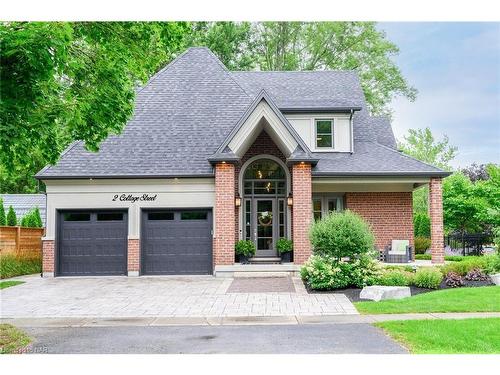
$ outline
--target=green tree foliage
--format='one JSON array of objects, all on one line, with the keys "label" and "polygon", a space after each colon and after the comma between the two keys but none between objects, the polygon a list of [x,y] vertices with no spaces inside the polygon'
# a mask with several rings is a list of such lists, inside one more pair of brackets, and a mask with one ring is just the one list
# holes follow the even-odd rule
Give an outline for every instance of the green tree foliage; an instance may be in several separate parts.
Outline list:
[{"label": "green tree foliage", "polygon": [[416,213],[413,218],[414,226],[414,232],[415,236],[422,237],[430,237],[430,219],[428,214],[426,213]]},{"label": "green tree foliage", "polygon": [[484,220],[488,205],[486,200],[482,197],[478,195],[474,185],[464,174],[457,172],[445,179],[443,185],[443,199],[444,221],[446,229],[449,231],[472,232],[472,233],[480,231],[484,229]]},{"label": "green tree foliage", "polygon": [[362,87],[371,112],[377,114],[390,112],[389,105],[394,96],[401,95],[411,100],[416,98],[416,90],[407,83],[400,70],[390,57],[399,52],[397,46],[388,40],[383,32],[377,30],[375,22],[264,22],[255,24],[255,50],[258,57],[258,66],[260,70],[356,70],[360,76]]},{"label": "green tree foliage", "polygon": [[[132,113],[136,87],[145,81],[179,51],[183,44],[187,23],[127,22],[31,22],[5,22],[0,24],[0,42],[2,46],[1,73],[2,90],[0,110],[0,179],[3,189],[24,190],[33,191],[36,186],[33,181],[24,189],[22,184],[25,179],[46,163],[54,163],[62,150],[73,140],[83,140],[89,150],[98,151],[99,143],[111,134],[119,133]],[[9,181],[10,185],[4,187],[3,181]]]},{"label": "green tree foliage", "polygon": [[457,156],[457,147],[449,145],[449,138],[445,135],[442,140],[436,140],[433,135],[430,129],[428,127],[424,129],[409,129],[408,135],[404,137],[404,141],[399,143],[399,148],[406,154],[419,160],[445,170],[453,170],[449,163]]},{"label": "green tree foliage", "polygon": [[5,209],[3,203],[3,199],[0,198],[0,226],[5,226],[7,221],[6,218]]},{"label": "green tree foliage", "polygon": [[9,206],[9,208],[6,219],[6,222],[8,226],[16,226],[17,224],[17,218],[14,210],[12,206]]},{"label": "green tree foliage", "polygon": [[21,226],[26,227],[36,228],[40,228],[43,227],[43,224],[38,206],[36,208],[31,210],[22,217],[21,222]]}]

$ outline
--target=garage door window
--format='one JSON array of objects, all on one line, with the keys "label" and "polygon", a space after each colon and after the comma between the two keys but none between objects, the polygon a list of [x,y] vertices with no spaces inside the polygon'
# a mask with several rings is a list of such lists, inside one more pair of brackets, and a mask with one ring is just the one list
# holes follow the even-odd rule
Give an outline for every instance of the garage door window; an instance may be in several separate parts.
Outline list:
[{"label": "garage door window", "polygon": [[194,211],[192,212],[181,212],[181,220],[206,220],[207,218],[207,212],[200,212]]},{"label": "garage door window", "polygon": [[158,221],[159,220],[174,220],[174,213],[172,212],[152,212],[148,213],[148,220]]},{"label": "garage door window", "polygon": [[98,213],[97,216],[97,220],[100,221],[119,221],[123,220],[123,213]]},{"label": "garage door window", "polygon": [[90,221],[90,213],[65,213],[64,216],[64,221]]}]

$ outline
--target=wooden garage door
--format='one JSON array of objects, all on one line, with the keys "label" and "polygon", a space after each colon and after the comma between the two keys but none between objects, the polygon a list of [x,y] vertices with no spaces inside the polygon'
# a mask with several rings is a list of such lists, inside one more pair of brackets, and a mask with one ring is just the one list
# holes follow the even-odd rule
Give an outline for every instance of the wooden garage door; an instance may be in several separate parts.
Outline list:
[{"label": "wooden garage door", "polygon": [[212,274],[212,210],[194,209],[186,210],[166,210],[144,211],[142,215],[141,248],[141,266],[142,274],[150,275],[187,274]]},{"label": "wooden garage door", "polygon": [[127,228],[128,224],[127,213],[123,211],[61,211],[59,215],[58,246],[58,275],[63,276],[110,275],[125,275],[127,268]]}]

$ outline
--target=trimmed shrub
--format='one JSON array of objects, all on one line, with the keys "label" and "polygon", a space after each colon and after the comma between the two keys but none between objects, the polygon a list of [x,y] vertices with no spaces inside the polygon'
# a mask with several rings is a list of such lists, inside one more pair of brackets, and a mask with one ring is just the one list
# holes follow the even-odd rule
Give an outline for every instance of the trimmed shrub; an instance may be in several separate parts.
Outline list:
[{"label": "trimmed shrub", "polygon": [[454,288],[463,286],[464,283],[462,278],[463,277],[458,274],[454,272],[450,272],[446,274],[445,280],[445,284],[450,287]]},{"label": "trimmed shrub", "polygon": [[293,241],[289,239],[284,238],[280,238],[276,243],[276,248],[279,254],[290,252],[293,250]]},{"label": "trimmed shrub", "polygon": [[34,227],[38,228],[42,228],[43,226],[43,222],[41,216],[40,211],[38,207],[37,206],[34,210],[33,215],[33,223]]},{"label": "trimmed shrub", "polygon": [[418,254],[424,254],[426,250],[428,250],[429,249],[431,245],[431,241],[429,238],[423,237],[415,237],[414,241],[415,247],[415,253]]},{"label": "trimmed shrub", "polygon": [[413,280],[413,284],[418,287],[422,288],[437,289],[440,285],[443,278],[442,273],[438,270],[434,268],[419,268],[415,274]]},{"label": "trimmed shrub", "polygon": [[422,213],[416,213],[418,214],[414,214],[413,223],[414,221],[414,231],[415,237],[430,237],[430,218],[428,214]]},{"label": "trimmed shrub", "polygon": [[445,265],[440,268],[444,276],[450,272],[454,272],[464,277],[471,269],[477,268],[483,270],[487,269],[488,267],[489,256],[469,256],[464,258],[462,261],[450,263]]},{"label": "trimmed shrub", "polygon": [[43,225],[39,209],[38,208],[38,207],[30,211],[22,217],[21,222],[21,226],[26,227],[36,228],[40,228],[44,226]]},{"label": "trimmed shrub", "polygon": [[5,226],[7,221],[6,222],[6,218],[5,209],[3,203],[3,201],[0,197],[0,226]]},{"label": "trimmed shrub", "polygon": [[12,206],[10,206],[7,215],[7,225],[10,226],[16,226],[17,224],[17,218],[14,210]]},{"label": "trimmed shrub", "polygon": [[256,250],[255,245],[252,241],[246,240],[241,240],[236,243],[235,248],[235,253],[238,255],[242,255],[248,257],[252,257],[255,253]]},{"label": "trimmed shrub", "polygon": [[387,270],[382,272],[377,281],[377,284],[381,285],[390,286],[407,286],[412,285],[413,279],[413,274],[409,272],[401,270]]},{"label": "trimmed shrub", "polygon": [[325,256],[339,260],[345,257],[354,257],[358,255],[368,253],[374,249],[374,236],[368,224],[356,213],[347,210],[340,213],[332,213],[320,220],[313,223],[310,232],[310,238],[313,248],[313,253],[316,255]]},{"label": "trimmed shrub", "polygon": [[42,263],[41,255],[33,256],[17,256],[10,254],[0,256],[0,278],[3,279],[17,276],[33,274],[37,273],[41,273]]}]

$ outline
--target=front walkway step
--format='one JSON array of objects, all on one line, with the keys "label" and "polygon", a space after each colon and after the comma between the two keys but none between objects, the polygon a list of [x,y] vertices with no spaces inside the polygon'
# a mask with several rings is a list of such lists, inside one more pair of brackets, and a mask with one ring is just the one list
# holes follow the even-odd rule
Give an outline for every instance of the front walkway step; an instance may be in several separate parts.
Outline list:
[{"label": "front walkway step", "polygon": [[276,264],[241,264],[237,263],[232,265],[219,265],[214,267],[214,275],[217,277],[276,277],[299,276],[300,270],[300,266],[292,263]]},{"label": "front walkway step", "polygon": [[249,259],[250,264],[281,264],[281,258],[277,257],[254,257]]}]

